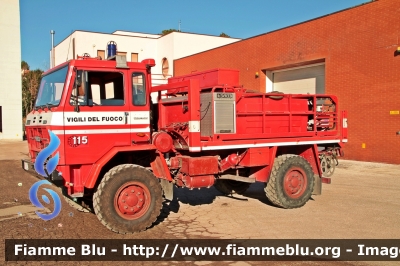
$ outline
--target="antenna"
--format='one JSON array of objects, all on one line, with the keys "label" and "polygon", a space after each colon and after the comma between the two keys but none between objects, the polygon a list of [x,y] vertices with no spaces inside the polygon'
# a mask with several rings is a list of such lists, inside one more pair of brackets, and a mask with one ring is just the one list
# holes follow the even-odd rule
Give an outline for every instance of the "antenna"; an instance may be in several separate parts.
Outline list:
[{"label": "antenna", "polygon": [[71,31],[69,43],[69,46],[67,52],[67,56],[66,61],[68,61],[69,52],[70,48],[71,41],[72,37],[71,39],[73,31]]}]

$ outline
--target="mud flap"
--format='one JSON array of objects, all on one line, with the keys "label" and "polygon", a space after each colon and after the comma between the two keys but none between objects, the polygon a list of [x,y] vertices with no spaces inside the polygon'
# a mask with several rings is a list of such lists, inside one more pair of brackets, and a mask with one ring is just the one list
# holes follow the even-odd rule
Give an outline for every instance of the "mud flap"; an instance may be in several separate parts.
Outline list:
[{"label": "mud flap", "polygon": [[160,179],[160,183],[162,188],[165,199],[172,201],[173,199],[173,183],[168,181],[169,180],[164,179]]},{"label": "mud flap", "polygon": [[314,186],[313,193],[311,194],[316,195],[321,195],[322,191],[322,186],[321,177],[320,179],[319,175],[314,175]]}]

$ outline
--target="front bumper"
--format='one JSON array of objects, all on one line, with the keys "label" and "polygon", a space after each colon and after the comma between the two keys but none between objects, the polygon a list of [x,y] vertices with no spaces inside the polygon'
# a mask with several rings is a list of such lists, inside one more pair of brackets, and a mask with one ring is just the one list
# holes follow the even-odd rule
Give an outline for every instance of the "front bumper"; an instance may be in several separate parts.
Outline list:
[{"label": "front bumper", "polygon": [[[21,162],[22,169],[37,177],[39,177],[43,178],[42,176],[37,173],[34,168],[34,164],[28,159],[22,159]],[[53,181],[57,181],[62,180],[62,178],[57,170],[55,170],[46,178],[45,176],[44,178],[49,179]]]}]

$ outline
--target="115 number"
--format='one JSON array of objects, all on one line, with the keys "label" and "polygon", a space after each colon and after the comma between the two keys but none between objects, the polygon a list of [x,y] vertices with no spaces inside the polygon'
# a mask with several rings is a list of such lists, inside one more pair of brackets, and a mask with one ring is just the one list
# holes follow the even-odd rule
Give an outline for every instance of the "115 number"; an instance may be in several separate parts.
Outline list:
[{"label": "115 number", "polygon": [[72,138],[73,142],[74,145],[87,144],[88,142],[88,137],[86,136],[75,136]]}]

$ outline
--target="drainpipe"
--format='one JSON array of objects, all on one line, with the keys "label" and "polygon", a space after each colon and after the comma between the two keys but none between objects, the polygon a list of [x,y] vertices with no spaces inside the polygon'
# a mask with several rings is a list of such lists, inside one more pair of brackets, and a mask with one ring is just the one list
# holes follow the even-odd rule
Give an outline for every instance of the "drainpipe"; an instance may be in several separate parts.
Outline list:
[{"label": "drainpipe", "polygon": [[50,31],[51,37],[51,63],[50,67],[53,68],[55,65],[54,58],[55,60],[54,53],[54,37],[55,31],[53,30]]}]

